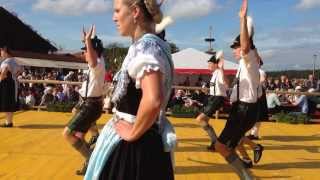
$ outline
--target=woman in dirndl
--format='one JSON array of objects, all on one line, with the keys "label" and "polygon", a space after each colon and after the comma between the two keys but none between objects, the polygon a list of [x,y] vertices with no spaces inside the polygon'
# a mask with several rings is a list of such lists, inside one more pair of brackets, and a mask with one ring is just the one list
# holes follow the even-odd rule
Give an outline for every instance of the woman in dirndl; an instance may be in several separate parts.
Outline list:
[{"label": "woman in dirndl", "polygon": [[115,112],[113,117],[104,127],[99,137],[94,150],[91,156],[85,178],[87,180],[94,180],[98,179],[109,180],[170,180],[174,179],[173,168],[173,163],[171,153],[175,145],[175,134],[172,126],[165,116],[165,109],[170,96],[171,89],[173,78],[173,66],[169,44],[156,36],[155,25],[162,20],[162,14],[160,10],[160,4],[155,0],[114,0],[114,12],[113,19],[117,26],[119,33],[123,36],[131,37],[132,43],[122,65],[120,70],[115,77],[116,84],[112,100],[115,105]]},{"label": "woman in dirndl", "polygon": [[13,114],[18,108],[18,88],[17,75],[20,70],[20,66],[17,63],[14,57],[12,57],[11,53],[7,46],[3,44],[0,48],[1,60],[4,60],[1,62],[0,69],[0,112],[4,112],[6,115],[6,122],[0,125],[0,127],[6,128],[10,128],[13,127]]}]

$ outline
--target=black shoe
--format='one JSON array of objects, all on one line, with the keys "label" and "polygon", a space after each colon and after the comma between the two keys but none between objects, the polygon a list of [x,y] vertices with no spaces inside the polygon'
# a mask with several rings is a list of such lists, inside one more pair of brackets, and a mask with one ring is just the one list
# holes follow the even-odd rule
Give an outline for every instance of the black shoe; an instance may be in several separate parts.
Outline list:
[{"label": "black shoe", "polygon": [[259,140],[261,139],[257,136],[255,136],[251,134],[252,135],[248,135],[247,138],[249,138],[251,140]]},{"label": "black shoe", "polygon": [[208,147],[207,145],[207,150],[210,151],[215,151],[215,143],[211,142],[211,143]]},{"label": "black shoe", "polygon": [[88,165],[88,163],[86,160],[83,164],[83,165],[81,169],[76,171],[76,175],[83,176],[85,175]]},{"label": "black shoe", "polygon": [[262,145],[258,144],[257,145],[254,149],[253,151],[254,153],[254,162],[255,164],[259,162],[262,156],[262,155],[264,148]]},{"label": "black shoe", "polygon": [[0,127],[7,128],[12,128],[13,127],[13,123],[8,123],[10,124],[4,123],[0,125]]},{"label": "black shoe", "polygon": [[241,159],[242,163],[243,163],[244,167],[248,169],[248,168],[252,168],[253,166],[253,164],[251,160],[249,159]]},{"label": "black shoe", "polygon": [[89,147],[93,146],[96,142],[99,136],[100,135],[95,135],[97,136],[92,136],[89,141],[88,144]]}]

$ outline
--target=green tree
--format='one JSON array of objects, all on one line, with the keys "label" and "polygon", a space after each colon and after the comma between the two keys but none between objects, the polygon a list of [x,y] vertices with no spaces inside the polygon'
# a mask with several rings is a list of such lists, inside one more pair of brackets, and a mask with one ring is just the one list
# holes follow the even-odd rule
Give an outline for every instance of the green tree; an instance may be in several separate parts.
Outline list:
[{"label": "green tree", "polygon": [[179,47],[174,43],[173,42],[169,42],[169,44],[171,48],[171,52],[172,54],[180,51]]},{"label": "green tree", "polygon": [[106,61],[106,67],[107,69],[111,69],[112,72],[116,72],[119,70],[124,59],[125,58],[128,51],[128,47],[124,47],[124,46],[118,43],[114,43],[107,45],[104,52],[104,56]]}]

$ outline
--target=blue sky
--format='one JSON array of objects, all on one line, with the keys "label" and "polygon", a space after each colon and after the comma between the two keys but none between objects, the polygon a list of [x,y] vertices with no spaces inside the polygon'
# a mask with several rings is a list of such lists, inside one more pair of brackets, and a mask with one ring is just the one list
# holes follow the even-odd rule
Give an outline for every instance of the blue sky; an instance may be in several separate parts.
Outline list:
[{"label": "blue sky", "polygon": [[[266,70],[301,69],[311,69],[314,57],[313,54],[317,54],[317,68],[320,68],[320,0],[249,0],[249,14],[254,18],[255,32],[255,42],[264,60]],[[116,42],[121,43],[126,46],[130,46],[130,40],[119,36],[112,20],[112,0],[0,0],[0,5],[17,14],[19,18],[31,26],[43,36],[56,44],[57,46],[67,50],[77,50],[82,46],[80,41],[81,29],[83,25],[96,24],[98,34],[103,40],[105,44]],[[232,60],[231,51],[229,45],[233,39],[239,32],[239,20],[237,15],[241,2],[240,0],[166,0],[162,8],[165,14],[173,17],[175,22],[167,28],[167,39],[172,42],[176,43],[180,49],[192,47],[201,50],[206,50],[209,45],[204,42],[204,38],[208,36],[209,26],[212,26],[215,40],[214,48],[224,50],[227,59]]]}]

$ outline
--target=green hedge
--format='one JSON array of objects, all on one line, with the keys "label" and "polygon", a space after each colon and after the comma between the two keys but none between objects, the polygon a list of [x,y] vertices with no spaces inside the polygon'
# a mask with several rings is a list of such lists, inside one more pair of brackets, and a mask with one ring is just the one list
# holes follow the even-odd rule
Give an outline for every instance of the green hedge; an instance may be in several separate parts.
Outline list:
[{"label": "green hedge", "polygon": [[178,105],[177,105],[172,108],[172,115],[170,115],[174,117],[189,118],[193,118],[197,116],[199,112],[199,109],[196,107],[189,107]]},{"label": "green hedge", "polygon": [[52,112],[71,112],[73,107],[74,107],[76,103],[74,102],[57,102],[47,105],[47,111]]},{"label": "green hedge", "polygon": [[282,123],[297,124],[307,124],[309,122],[310,118],[306,114],[302,114],[288,113],[280,112],[282,113],[278,113],[274,115],[273,119],[275,119],[277,123],[278,122]]}]

